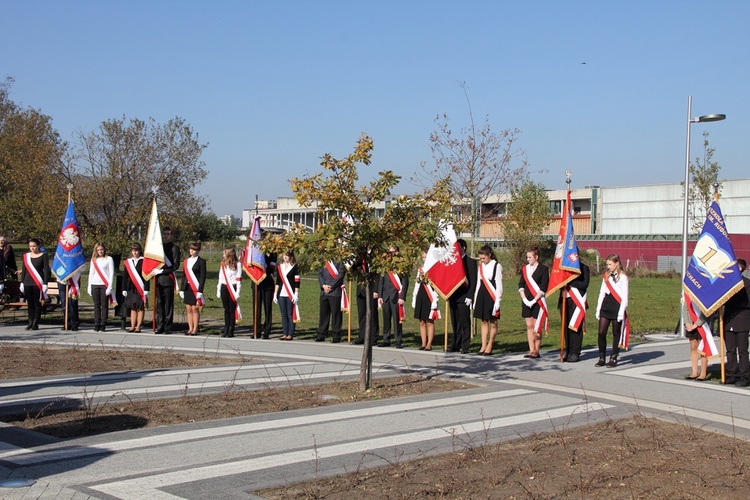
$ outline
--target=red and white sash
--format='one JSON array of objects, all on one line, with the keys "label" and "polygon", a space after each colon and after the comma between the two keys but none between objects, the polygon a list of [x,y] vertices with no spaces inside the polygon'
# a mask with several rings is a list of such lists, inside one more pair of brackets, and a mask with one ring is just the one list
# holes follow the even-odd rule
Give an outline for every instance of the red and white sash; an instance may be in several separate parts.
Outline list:
[{"label": "red and white sash", "polygon": [[[539,306],[539,312],[534,325],[534,332],[538,335],[548,332],[548,313],[546,301],[543,292],[537,303]],[[529,265],[523,267],[522,272],[527,288],[533,292],[534,298],[542,292],[539,286],[533,278]]]},{"label": "red and white sash", "polygon": [[67,295],[71,297],[73,300],[77,300],[80,294],[80,273],[76,272],[68,279],[67,284],[68,286],[67,291]]},{"label": "red and white sash", "polygon": [[[229,296],[232,301],[236,306],[235,311],[235,320],[239,322],[242,318],[242,315],[234,287],[233,283],[231,283],[227,275],[225,266],[222,262],[221,269]],[[234,279],[239,282],[241,279],[241,275]]]},{"label": "red and white sash", "polygon": [[581,295],[581,292],[576,288],[570,286],[566,286],[566,290],[569,296],[575,305],[575,309],[572,315],[568,326],[574,331],[578,331],[586,316],[586,306],[587,294]]},{"label": "red and white sash", "polygon": [[[629,316],[626,309],[624,313],[624,318],[621,332],[621,336],[619,346],[620,347],[626,350],[629,348],[629,344],[630,330],[631,328]],[[622,299],[613,285],[610,281],[608,276],[605,273],[604,280],[609,291],[613,298],[620,304],[622,303]]]},{"label": "red and white sash", "polygon": [[[401,299],[402,284],[400,279],[398,275],[389,270],[388,272],[389,278],[397,292],[397,301]],[[405,307],[404,303],[398,303],[398,310],[399,322],[402,323],[405,321],[406,316]]]},{"label": "red and white sash", "polygon": [[183,268],[185,275],[187,281],[193,293],[196,298],[196,305],[199,307],[203,307],[204,301],[198,298],[198,294],[200,293],[198,280],[191,266],[188,265],[189,258],[184,260],[183,264]]},{"label": "red and white sash", "polygon": [[[285,272],[284,271],[284,265],[279,266],[279,276],[290,300],[292,300],[294,296],[294,290],[289,282]],[[298,304],[293,304],[292,315],[292,319],[294,323],[298,323],[301,317]],[[299,282],[299,275],[294,275],[295,282]]]},{"label": "red and white sash", "polygon": [[[702,340],[697,349],[704,355],[709,358],[714,357],[718,355],[718,350],[714,341],[712,332],[707,322],[697,328]],[[692,323],[697,323],[700,315],[700,311],[696,305],[691,300],[688,294],[685,293],[684,296],[687,309]]]},{"label": "red and white sash", "polygon": [[436,303],[437,298],[435,292],[432,288],[428,283],[423,283],[423,286],[431,305],[431,310],[429,315],[429,319],[433,320],[437,320],[441,319],[440,312],[438,308],[432,309],[432,305]]},{"label": "red and white sash", "polygon": [[[174,270],[169,274],[169,277],[172,281],[175,293],[179,292],[179,288],[174,271]],[[165,266],[171,268],[173,264],[172,263],[167,255],[165,253]]]},{"label": "red and white sash", "polygon": [[[146,303],[145,286],[140,273],[137,270],[136,266],[137,264],[137,260],[130,258],[125,261],[125,268],[129,276],[144,304]],[[138,260],[141,260],[140,256]]]},{"label": "red and white sash", "polygon": [[93,268],[99,276],[99,277],[104,284],[105,288],[110,289],[111,293],[109,295],[109,303],[111,306],[116,305],[116,300],[114,296],[114,292],[111,288],[111,285],[97,263],[97,259],[92,257],[91,264]]},{"label": "red and white sash", "polygon": [[[498,297],[496,288],[492,285],[490,281],[484,274],[484,265],[480,263],[479,268],[480,279],[489,295],[494,305],[497,301]],[[498,319],[500,315],[499,309],[494,316]],[[497,264],[495,261],[495,267]]]},{"label": "red and white sash", "polygon": [[[341,310],[348,312],[350,307],[349,300],[345,284],[342,283],[341,288]],[[326,263],[326,267],[330,275],[334,278],[338,278],[339,274],[334,262],[327,260]]]},{"label": "red and white sash", "polygon": [[24,264],[27,271],[35,283],[40,292],[43,299],[47,299],[48,295],[44,290],[43,284],[44,285],[42,277],[36,269],[32,264],[31,257],[30,253],[25,253],[23,259],[24,257]]}]

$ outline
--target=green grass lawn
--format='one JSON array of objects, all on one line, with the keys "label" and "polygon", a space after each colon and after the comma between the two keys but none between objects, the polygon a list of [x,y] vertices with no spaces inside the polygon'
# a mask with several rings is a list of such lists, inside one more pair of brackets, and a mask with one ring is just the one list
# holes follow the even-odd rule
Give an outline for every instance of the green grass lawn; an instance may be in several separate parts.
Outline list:
[{"label": "green grass lawn", "polygon": [[[643,333],[673,331],[679,319],[679,279],[655,278],[632,278],[630,282],[630,300],[629,313],[631,318],[634,343]],[[525,324],[521,317],[521,302],[517,291],[518,277],[503,279],[504,291],[495,350],[499,352],[518,352],[527,350]],[[317,332],[319,305],[319,291],[316,275],[303,276],[300,289],[300,307],[302,319],[297,326],[297,333],[300,339],[312,339]],[[223,320],[223,308],[215,292],[218,279],[218,262],[209,261],[209,278],[205,287],[207,302],[202,314],[202,332],[212,334],[219,334],[219,326]],[[594,276],[591,280],[588,298],[590,306],[587,317],[584,346],[595,346],[597,322],[594,313],[601,284],[601,276]],[[558,294],[554,293],[549,300],[550,318],[550,332],[543,340],[543,349],[559,348],[561,323],[557,306]],[[238,326],[239,334],[246,328],[252,328],[252,280],[244,278],[240,304],[244,318]],[[420,346],[418,323],[413,317],[413,312],[407,299],[407,318],[404,324],[404,344],[408,347]],[[352,339],[356,338],[358,327],[356,303],[352,285],[349,292],[352,304],[352,315],[344,314],[344,336],[350,324]],[[445,301],[441,300],[440,307],[443,318],[436,326],[436,337],[433,345],[438,348],[444,345],[445,320],[446,316]],[[184,323],[184,308],[176,296],[175,321]],[[274,306],[274,328],[272,335],[280,333],[281,327],[278,306]],[[475,322],[472,350],[478,350],[480,343],[479,322]],[[90,309],[84,308],[81,319],[83,323],[92,321]],[[42,320],[46,323],[59,321],[59,313]],[[83,302],[90,302],[90,297],[84,293]],[[85,275],[81,289],[86,290]],[[382,314],[380,320],[382,332]]]}]

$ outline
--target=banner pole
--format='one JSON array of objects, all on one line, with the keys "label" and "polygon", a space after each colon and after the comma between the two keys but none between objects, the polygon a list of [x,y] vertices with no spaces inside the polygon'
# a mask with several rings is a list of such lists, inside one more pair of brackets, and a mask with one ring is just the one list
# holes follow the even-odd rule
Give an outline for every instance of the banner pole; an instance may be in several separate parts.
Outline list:
[{"label": "banner pole", "polygon": [[566,306],[567,298],[566,287],[564,286],[560,291],[562,303],[561,312],[561,329],[560,352],[560,361],[563,361],[564,357],[565,341],[565,331],[567,327]]}]

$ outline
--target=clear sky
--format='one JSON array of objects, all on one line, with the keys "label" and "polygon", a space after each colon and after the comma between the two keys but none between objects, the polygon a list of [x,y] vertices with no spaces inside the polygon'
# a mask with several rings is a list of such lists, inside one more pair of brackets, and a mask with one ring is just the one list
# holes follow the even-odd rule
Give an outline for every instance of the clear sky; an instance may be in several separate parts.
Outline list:
[{"label": "clear sky", "polygon": [[0,77],[13,76],[12,99],[50,115],[63,140],[72,140],[74,130],[92,131],[109,118],[154,118],[163,124],[175,115],[186,119],[208,146],[203,156],[210,177],[200,187],[216,213],[240,215],[243,208],[252,208],[256,193],[262,200],[291,195],[288,178],[319,172],[319,159],[325,152],[341,158],[350,152],[362,131],[374,137],[374,162],[362,176],[367,179],[380,169],[391,169],[404,177],[399,193],[415,192],[409,181],[421,161],[431,161],[428,137],[438,114],[446,113],[455,132],[468,123],[466,100],[458,82],[465,82],[477,122],[488,116],[494,129],[517,128],[532,169],[549,171],[533,175],[549,189],[564,189],[565,169],[573,170],[573,187],[676,183],[684,179],[688,95],[693,95],[693,116],[725,112],[727,121],[692,126],[692,158],[702,153],[702,132],[707,130],[724,178],[750,178],[750,2],[742,0],[584,1],[580,0],[454,1],[430,0],[352,0],[240,1],[214,0],[58,1],[0,0]]}]

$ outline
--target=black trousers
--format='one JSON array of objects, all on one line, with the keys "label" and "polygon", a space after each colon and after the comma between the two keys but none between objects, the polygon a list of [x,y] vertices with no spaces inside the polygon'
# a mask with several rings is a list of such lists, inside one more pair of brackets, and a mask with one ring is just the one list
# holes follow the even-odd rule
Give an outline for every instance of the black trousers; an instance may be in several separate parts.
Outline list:
[{"label": "black trousers", "polygon": [[35,285],[24,285],[24,295],[26,299],[28,312],[28,322],[29,326],[38,326],[41,318],[42,306],[41,301],[41,290]]},{"label": "black trousers", "polygon": [[451,344],[451,350],[455,351],[460,350],[468,350],[470,345],[471,335],[471,309],[465,304],[466,294],[462,294],[454,299],[453,297],[449,298],[449,304],[451,323],[453,332],[453,336]]},{"label": "black trousers", "polygon": [[402,325],[399,319],[399,308],[397,299],[392,300],[384,300],[382,308],[383,314],[383,342],[387,343],[391,343],[391,330],[394,329],[394,339],[397,344],[402,342]]},{"label": "black trousers", "polygon": [[[254,320],[254,332],[256,332],[260,335],[270,335],[272,328],[273,292],[273,288],[257,288],[257,296],[253,302],[254,306],[253,310]],[[253,284],[253,293],[255,294],[256,287]],[[257,308],[256,310],[255,304],[257,304]]]},{"label": "black trousers", "polygon": [[157,331],[171,332],[173,327],[174,305],[174,286],[170,284],[169,286],[164,286],[157,284],[156,289],[156,299]]},{"label": "black trousers", "polygon": [[334,296],[327,294],[320,296],[320,315],[318,333],[318,337],[327,337],[329,330],[329,322],[330,324],[330,330],[334,339],[340,339],[343,317],[341,309],[341,296]]},{"label": "black trousers", "polygon": [[224,332],[227,334],[233,334],[235,329],[236,321],[235,315],[237,306],[231,298],[226,285],[222,284],[221,287],[220,292],[222,303],[224,310]]},{"label": "black trousers", "polygon": [[107,295],[106,294],[106,287],[103,285],[92,285],[92,295],[94,306],[94,322],[95,326],[105,326],[107,321],[109,304]]},{"label": "black trousers", "polygon": [[59,283],[58,286],[62,310],[64,319],[66,309],[67,307],[68,327],[71,328],[77,328],[79,324],[78,299],[74,299],[67,296],[69,286],[64,283]]},{"label": "black trousers", "polygon": [[744,381],[750,380],[750,362],[748,356],[748,331],[743,332],[725,331],[726,359],[726,372],[727,378],[733,378]]}]

